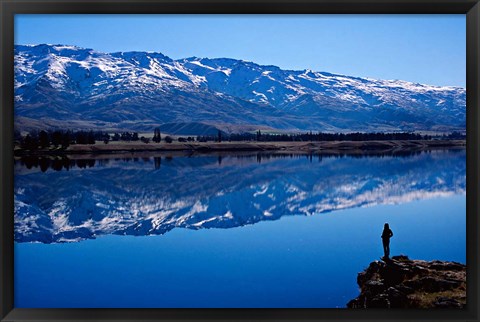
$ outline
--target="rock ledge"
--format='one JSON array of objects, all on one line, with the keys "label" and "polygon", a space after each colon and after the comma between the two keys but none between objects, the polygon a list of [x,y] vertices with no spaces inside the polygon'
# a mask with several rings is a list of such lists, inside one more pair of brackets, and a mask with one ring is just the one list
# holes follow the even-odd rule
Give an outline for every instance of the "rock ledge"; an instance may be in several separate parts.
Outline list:
[{"label": "rock ledge", "polygon": [[466,303],[466,266],[457,262],[410,260],[405,254],[386,260],[372,262],[365,271],[358,274],[357,281],[361,291],[359,296],[347,304],[347,308],[463,308]]}]

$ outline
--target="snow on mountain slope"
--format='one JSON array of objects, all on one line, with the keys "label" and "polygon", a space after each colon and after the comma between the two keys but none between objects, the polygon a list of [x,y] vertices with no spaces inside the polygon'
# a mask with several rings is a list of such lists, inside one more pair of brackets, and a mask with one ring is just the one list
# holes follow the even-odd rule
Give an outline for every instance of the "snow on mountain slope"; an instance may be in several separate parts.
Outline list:
[{"label": "snow on mountain slope", "polygon": [[16,45],[15,50],[15,107],[17,128],[26,129],[42,126],[52,126],[86,128],[150,129],[158,124],[198,122],[212,125],[221,124],[225,125],[264,126],[285,130],[306,130],[337,131],[465,129],[466,95],[465,89],[456,87],[439,87],[400,81],[377,80],[332,74],[307,70],[299,71],[283,70],[275,66],[264,66],[245,61],[225,58],[212,59],[195,57],[174,60],[160,53],[146,52],[123,52],[108,54],[73,46],[55,45],[40,45],[30,46]]}]

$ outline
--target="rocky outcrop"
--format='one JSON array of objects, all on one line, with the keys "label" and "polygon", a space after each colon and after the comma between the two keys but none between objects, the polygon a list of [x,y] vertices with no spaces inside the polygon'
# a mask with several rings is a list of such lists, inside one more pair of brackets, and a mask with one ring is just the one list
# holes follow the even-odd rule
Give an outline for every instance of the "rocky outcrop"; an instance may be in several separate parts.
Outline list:
[{"label": "rocky outcrop", "polygon": [[358,274],[357,281],[361,291],[359,296],[347,304],[347,308],[463,308],[466,303],[466,266],[457,262],[410,260],[407,256],[401,255],[385,260],[372,262],[365,271]]}]

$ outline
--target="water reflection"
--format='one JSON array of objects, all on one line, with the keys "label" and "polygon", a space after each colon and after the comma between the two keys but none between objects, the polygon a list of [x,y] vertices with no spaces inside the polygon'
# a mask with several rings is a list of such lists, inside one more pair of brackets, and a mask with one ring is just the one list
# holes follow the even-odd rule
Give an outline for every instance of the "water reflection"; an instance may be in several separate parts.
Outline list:
[{"label": "water reflection", "polygon": [[287,215],[311,215],[348,208],[407,202],[414,200],[465,193],[465,150],[413,151],[350,155],[341,153],[323,154],[256,153],[203,155],[199,156],[180,154],[115,156],[86,159],[71,157],[41,158],[25,157],[15,162],[15,240],[19,242],[40,242],[45,243],[72,242],[107,234],[136,235],[163,234],[177,227],[193,229],[237,227],[262,221],[274,220]]},{"label": "water reflection", "polygon": [[[149,156],[137,157],[128,155],[116,156],[103,156],[90,158],[81,156],[74,157],[65,155],[59,156],[38,156],[32,155],[22,156],[15,160],[15,164],[26,167],[28,169],[39,168],[43,173],[50,169],[57,171],[68,170],[73,167],[84,168],[90,168],[94,166],[97,161],[102,165],[106,165],[110,160],[129,162],[139,162],[140,160],[147,164],[153,159],[155,169],[159,169],[161,164],[162,157],[168,160],[172,160],[175,156],[179,157],[198,157],[203,155],[195,155],[191,153],[180,152],[175,155],[171,153],[160,156]],[[402,150],[400,151],[374,152],[369,154],[361,153],[347,153],[339,151],[336,153],[305,153],[301,154],[295,153],[266,153],[262,152],[233,154],[224,152],[215,154],[218,164],[221,165],[222,160],[225,156],[229,157],[244,158],[255,158],[259,164],[264,160],[269,160],[273,158],[282,158],[305,157],[312,163],[314,159],[321,162],[322,158],[327,157],[343,158],[344,157],[360,158],[371,157],[386,157],[390,156],[397,157],[407,157],[421,154],[424,151],[418,150]],[[455,152],[461,150],[451,150]]]}]

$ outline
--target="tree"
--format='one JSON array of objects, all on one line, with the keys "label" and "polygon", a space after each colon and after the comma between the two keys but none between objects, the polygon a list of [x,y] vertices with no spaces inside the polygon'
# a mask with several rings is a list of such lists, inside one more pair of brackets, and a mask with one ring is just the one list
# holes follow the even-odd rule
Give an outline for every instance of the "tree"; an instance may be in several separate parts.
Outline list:
[{"label": "tree", "polygon": [[132,139],[132,134],[128,132],[123,132],[121,135],[121,140],[124,141],[131,141]]},{"label": "tree", "polygon": [[64,132],[62,138],[61,142],[62,148],[66,148],[70,145],[71,141],[71,131],[66,131],[68,132]]},{"label": "tree", "polygon": [[261,137],[262,135],[260,130],[258,130],[257,133],[257,141],[261,141]]},{"label": "tree", "polygon": [[91,131],[88,133],[87,140],[87,144],[95,144],[95,136],[93,131]]},{"label": "tree", "polygon": [[161,142],[161,135],[160,128],[158,127],[154,129],[154,135],[152,141],[157,143]]},{"label": "tree", "polygon": [[120,139],[120,134],[119,133],[115,133],[113,136],[112,141],[119,141]]},{"label": "tree", "polygon": [[56,147],[57,147],[62,143],[62,139],[63,135],[61,131],[57,130],[52,133],[52,144]]},{"label": "tree", "polygon": [[168,143],[172,143],[173,142],[173,138],[169,136],[166,136],[165,138],[165,142]]},{"label": "tree", "polygon": [[220,130],[218,130],[218,142],[222,142],[222,134]]},{"label": "tree", "polygon": [[110,140],[111,139],[109,134],[106,132],[102,135],[102,139],[104,143],[104,144],[108,144]]},{"label": "tree", "polygon": [[87,144],[88,142],[88,137],[87,133],[83,131],[78,131],[80,132],[76,132],[75,137],[76,143],[79,144]]},{"label": "tree", "polygon": [[38,140],[35,136],[28,134],[27,134],[23,141],[22,146],[25,149],[30,150],[34,150],[38,148]]},{"label": "tree", "polygon": [[45,148],[50,146],[50,142],[48,133],[47,132],[42,130],[41,132],[40,130],[38,141],[39,139],[39,145],[41,148]]}]

